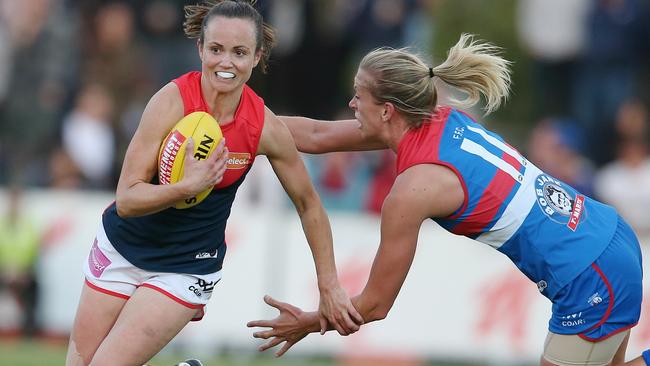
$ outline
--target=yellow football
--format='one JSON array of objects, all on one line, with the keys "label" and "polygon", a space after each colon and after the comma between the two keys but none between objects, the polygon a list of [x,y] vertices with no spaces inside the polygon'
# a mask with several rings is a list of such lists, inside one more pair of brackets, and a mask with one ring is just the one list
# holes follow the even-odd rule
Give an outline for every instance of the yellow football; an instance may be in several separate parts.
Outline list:
[{"label": "yellow football", "polygon": [[[198,160],[206,159],[214,150],[223,136],[218,123],[211,115],[205,112],[193,112],[182,119],[173,127],[161,145],[158,157],[158,175],[160,184],[173,184],[181,180],[183,176],[183,167],[186,149],[187,140],[192,137],[194,144],[194,158]],[[213,188],[211,187],[196,195],[176,203],[175,209],[184,209],[197,205],[207,197]]]}]

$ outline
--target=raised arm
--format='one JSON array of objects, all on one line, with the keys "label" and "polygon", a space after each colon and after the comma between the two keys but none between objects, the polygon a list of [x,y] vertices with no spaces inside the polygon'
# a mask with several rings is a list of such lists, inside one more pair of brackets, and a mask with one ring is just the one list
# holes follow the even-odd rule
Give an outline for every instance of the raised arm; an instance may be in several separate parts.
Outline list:
[{"label": "raised arm", "polygon": [[[154,213],[172,206],[177,202],[192,196],[219,182],[225,170],[225,158],[221,152],[223,148],[222,143],[209,158],[203,161],[198,161],[192,158],[192,153],[186,154],[184,176],[177,184],[157,185],[150,183],[157,171],[157,157],[162,141],[169,131],[183,116],[183,104],[177,87],[174,83],[169,83],[153,96],[147,105],[141,119],[140,124],[130,143],[125,156],[116,192],[117,213],[122,217],[139,216]],[[187,151],[193,151],[193,143],[187,145]]]},{"label": "raised arm", "polygon": [[294,204],[300,218],[304,232],[312,253],[315,264],[320,294],[321,323],[323,332],[327,326],[325,319],[329,321],[340,334],[347,335],[359,329],[357,324],[362,322],[361,317],[352,305],[348,296],[339,284],[335,265],[331,230],[328,218],[295,146],[294,142],[289,131],[283,123],[267,108],[265,114],[265,123],[262,133],[258,154],[267,155],[272,166],[282,185]]},{"label": "raised arm", "polygon": [[380,141],[364,137],[359,130],[359,123],[356,119],[350,120],[327,121],[319,120],[296,116],[281,116],[279,117],[289,129],[299,151],[307,153],[316,154],[339,151],[356,151],[384,149],[388,147]]},{"label": "raised arm", "polygon": [[[408,169],[397,178],[393,187],[382,208],[381,229],[381,241],[366,286],[360,294],[352,299],[353,304],[363,317],[366,323],[382,319],[386,317],[394,302],[407,275],[414,257],[420,228],[423,221],[430,217],[443,217],[452,213],[462,204],[464,196],[461,186],[453,172],[445,167],[434,165],[417,165]],[[271,340],[259,348],[262,351],[286,341],[286,343],[275,355],[280,356],[309,333],[318,331],[318,323],[317,314],[313,312],[303,312],[297,307],[266,297],[264,301],[280,310],[280,314],[276,319],[249,322],[248,327],[270,327],[270,330],[256,332],[253,337]]]}]

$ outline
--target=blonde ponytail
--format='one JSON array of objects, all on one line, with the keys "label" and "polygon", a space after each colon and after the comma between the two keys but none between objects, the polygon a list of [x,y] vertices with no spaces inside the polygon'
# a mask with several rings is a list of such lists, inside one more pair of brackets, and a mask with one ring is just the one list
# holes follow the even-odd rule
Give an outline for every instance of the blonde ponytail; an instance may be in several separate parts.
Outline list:
[{"label": "blonde ponytail", "polygon": [[482,94],[485,99],[484,111],[488,114],[498,109],[502,102],[507,99],[510,91],[510,68],[511,62],[499,56],[501,49],[488,43],[484,43],[474,40],[473,36],[468,34],[462,34],[458,43],[449,50],[447,59],[441,64],[432,68],[434,75],[447,84],[455,87],[466,94],[467,98],[461,100],[453,99],[452,103],[461,107],[470,107],[479,102]]},{"label": "blonde ponytail", "polygon": [[467,94],[467,98],[460,100],[452,99],[450,104],[463,108],[475,105],[483,94],[486,100],[485,110],[487,114],[497,109],[503,100],[507,98],[510,90],[510,62],[498,56],[499,48],[486,43],[475,42],[472,35],[463,34],[457,44],[451,48],[445,61],[436,67],[430,67],[417,55],[404,48],[400,49],[382,48],[371,51],[361,61],[359,67],[369,72],[373,78],[367,87],[372,96],[380,103],[391,102],[412,127],[417,127],[430,118],[436,106],[438,95],[434,81],[435,77]]}]

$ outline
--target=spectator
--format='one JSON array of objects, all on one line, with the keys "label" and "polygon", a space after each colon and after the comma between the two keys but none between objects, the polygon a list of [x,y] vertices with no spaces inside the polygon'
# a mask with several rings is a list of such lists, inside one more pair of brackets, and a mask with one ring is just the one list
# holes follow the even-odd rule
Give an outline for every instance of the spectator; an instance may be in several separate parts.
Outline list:
[{"label": "spectator", "polygon": [[15,183],[8,191],[8,210],[0,220],[0,289],[7,290],[14,296],[23,312],[22,321],[22,334],[29,337],[34,336],[38,329],[36,318],[36,312],[38,296],[38,284],[35,270],[41,238],[37,228],[28,216],[22,212],[22,189]]},{"label": "spectator", "polygon": [[366,189],[370,176],[370,166],[362,154],[355,152],[336,152],[321,156],[310,156],[306,163],[315,186],[321,198],[324,207],[328,210],[361,211],[365,209]]},{"label": "spectator", "polygon": [[195,43],[185,38],[182,31],[182,1],[158,0],[142,2],[143,9],[142,16],[143,35],[147,52],[156,61],[148,64],[151,74],[152,82],[156,87],[160,87],[178,75],[179,70],[188,70],[200,67],[196,59],[197,48]]},{"label": "spectator", "polygon": [[113,130],[110,122],[113,111],[113,102],[106,90],[100,84],[90,84],[82,88],[74,109],[64,118],[62,131],[63,145],[66,152],[79,168],[84,178],[87,187],[108,189],[114,187],[113,174],[113,167],[115,156],[115,140]]},{"label": "spectator", "polygon": [[648,150],[647,136],[648,132],[648,119],[647,110],[644,105],[637,101],[627,101],[621,108],[618,114],[616,126],[619,140],[616,160],[606,165],[597,172],[595,179],[595,188],[597,196],[605,202],[610,204],[617,208],[639,235],[650,235],[650,215],[647,210],[650,205],[650,158]]},{"label": "spectator", "polygon": [[577,68],[578,59],[583,50],[585,41],[585,23],[591,0],[522,0],[517,3],[517,28],[520,41],[524,50],[531,59],[532,80],[535,86],[536,100],[543,100],[545,103],[536,103],[536,118],[542,113],[556,115],[565,115],[570,112],[572,104],[572,88],[575,82],[574,78]]},{"label": "spectator", "polygon": [[26,184],[43,184],[45,180],[43,173],[51,143],[55,139],[58,121],[65,108],[65,104],[75,84],[78,58],[75,39],[76,29],[76,20],[63,1],[49,0],[31,0],[29,1],[8,1],[0,2],[4,15],[2,27],[6,27],[11,51],[11,63],[6,97],[0,107],[0,120],[2,124],[0,131],[0,144],[9,175],[20,174],[24,176]]},{"label": "spectator", "polygon": [[50,153],[50,157],[48,163],[48,186],[53,189],[72,190],[83,188],[83,177],[80,169],[64,148],[57,146]]},{"label": "spectator", "polygon": [[[125,2],[112,2],[101,5],[94,15],[93,27],[89,32],[94,35],[85,51],[83,74],[85,84],[94,83],[102,85],[108,92],[114,103],[114,111],[111,122],[115,132],[116,140],[116,151],[118,156],[122,156],[131,137],[133,127],[137,122],[123,124],[122,120],[126,114],[133,115],[140,115],[149,96],[153,91],[151,79],[152,71],[144,65],[159,63],[145,56],[145,48],[137,36],[135,25],[135,16],[134,9]],[[115,170],[122,162],[116,161]],[[138,109],[132,112],[132,108]]]},{"label": "spectator", "polygon": [[593,165],[582,155],[584,137],[581,130],[575,122],[567,119],[556,119],[550,118],[541,121],[531,132],[528,148],[529,159],[541,169],[590,196],[593,194],[592,180],[593,176]]},{"label": "spectator", "polygon": [[598,0],[592,2],[593,8],[588,18],[586,48],[580,63],[573,114],[584,127],[590,142],[587,156],[600,166],[614,158],[614,150],[609,146],[614,146],[614,124],[617,112],[624,101],[637,94],[638,85],[636,84],[647,47],[647,40],[650,35],[650,20],[647,1],[637,0]]},{"label": "spectator", "polygon": [[6,19],[7,15],[5,9],[4,3],[0,3],[0,104],[1,106],[8,90],[9,76],[10,76],[9,72],[11,67],[11,54],[12,50],[10,45],[9,32]]}]

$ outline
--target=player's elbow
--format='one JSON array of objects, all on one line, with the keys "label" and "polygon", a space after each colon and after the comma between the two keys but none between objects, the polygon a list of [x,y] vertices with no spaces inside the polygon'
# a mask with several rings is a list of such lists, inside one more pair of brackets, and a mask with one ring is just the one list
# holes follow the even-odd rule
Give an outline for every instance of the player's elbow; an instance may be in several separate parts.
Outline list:
[{"label": "player's elbow", "polygon": [[[316,213],[323,206],[318,195],[315,190],[312,188],[306,192],[299,197],[293,200],[294,205],[298,214],[300,218],[307,216],[309,212]],[[316,209],[317,211],[312,211]]]},{"label": "player's elbow", "polygon": [[122,218],[126,218],[136,216],[136,213],[133,207],[129,203],[123,196],[118,194],[116,197],[116,203],[115,201],[117,215]]},{"label": "player's elbow", "polygon": [[297,149],[301,152],[311,154],[321,154],[325,153],[332,152],[332,150],[330,146],[331,144],[326,133],[323,133],[318,127],[316,123],[309,133],[304,134],[301,138],[296,140]]},{"label": "player's elbow", "polygon": [[393,304],[376,303],[371,309],[368,313],[364,320],[367,322],[377,321],[385,319],[388,315]]},{"label": "player's elbow", "polygon": [[123,204],[123,203],[118,200],[116,200],[116,211],[118,216],[122,218],[127,218],[133,216],[133,213],[128,209],[128,205]]},{"label": "player's elbow", "polygon": [[315,136],[310,136],[307,138],[305,138],[301,141],[296,140],[296,146],[297,150],[303,153],[312,154],[321,154],[327,152],[327,151],[323,143]]}]

